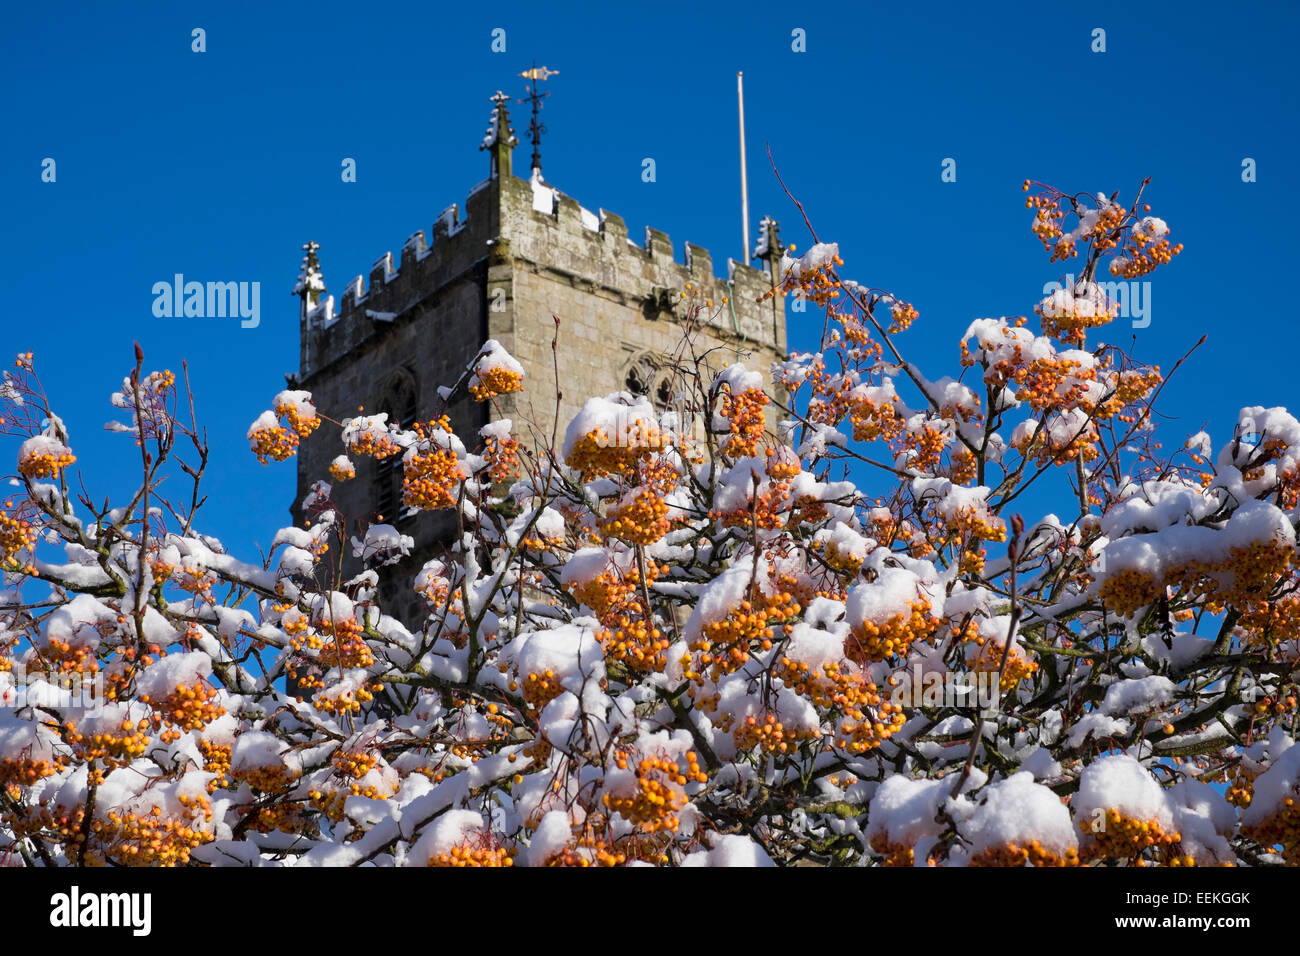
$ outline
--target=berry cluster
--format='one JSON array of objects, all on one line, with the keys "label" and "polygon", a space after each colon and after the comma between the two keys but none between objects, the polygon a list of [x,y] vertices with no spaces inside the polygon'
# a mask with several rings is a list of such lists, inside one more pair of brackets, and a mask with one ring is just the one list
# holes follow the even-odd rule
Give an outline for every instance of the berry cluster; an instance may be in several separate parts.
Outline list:
[{"label": "berry cluster", "polygon": [[728,390],[721,393],[719,413],[727,422],[730,433],[720,441],[720,449],[733,460],[756,455],[765,432],[764,408],[771,400],[760,389],[750,388],[743,391],[738,395],[734,395]]},{"label": "berry cluster", "polygon": [[689,644],[689,649],[696,654],[697,669],[694,673],[697,680],[706,669],[714,681],[739,669],[748,661],[752,651],[771,649],[777,626],[787,633],[801,610],[800,606],[787,591],[769,595],[759,591],[749,600],[743,600],[723,619],[703,625],[700,636]]},{"label": "berry cluster", "polygon": [[635,424],[635,440],[616,441],[602,428],[595,428],[576,441],[565,462],[570,467],[580,472],[584,481],[611,475],[630,476],[635,474],[642,459],[653,453],[661,452],[668,447],[668,439],[654,422],[642,419]]},{"label": "berry cluster", "polygon": [[217,703],[217,690],[205,680],[197,680],[191,684],[178,686],[169,695],[158,701],[152,701],[148,694],[139,694],[139,700],[150,705],[170,723],[185,730],[200,730],[212,721],[226,713],[225,708]]},{"label": "berry cluster", "polygon": [[469,387],[469,392],[475,401],[483,402],[502,394],[523,390],[522,374],[507,368],[498,366],[476,371],[475,380]]},{"label": "berry cluster", "polygon": [[775,673],[797,693],[808,698],[820,712],[839,716],[832,744],[855,754],[861,754],[875,747],[901,729],[906,719],[901,709],[882,696],[874,683],[870,683],[858,668],[851,663],[826,662],[816,674],[808,665],[782,656]]},{"label": "berry cluster", "polygon": [[[0,565],[9,566],[18,564],[18,556],[25,551],[33,551],[39,534],[38,529],[25,519],[7,511],[0,511]],[[6,501],[6,509],[12,504]]]},{"label": "berry cluster", "polygon": [[355,478],[356,473],[354,464],[345,456],[339,455],[331,463],[328,470],[331,477],[336,481],[342,482]]},{"label": "berry cluster", "polygon": [[1060,853],[1044,848],[1038,840],[1031,840],[1025,847],[1012,843],[987,848],[971,858],[969,865],[980,867],[1074,867],[1080,864],[1078,851],[1071,847]]},{"label": "berry cluster", "polygon": [[928,640],[942,622],[932,615],[930,603],[922,598],[908,603],[909,611],[890,616],[883,624],[866,619],[852,627],[850,638],[846,642],[846,655],[860,666],[866,666],[870,663],[883,661],[891,657],[904,655],[913,642]]},{"label": "berry cluster", "polygon": [[[834,272],[835,267],[843,265],[843,261],[837,254],[826,258],[811,267],[788,268],[780,285],[776,286],[760,297],[760,301],[771,298],[778,293],[783,296],[794,293],[822,307],[841,296],[842,284]],[[795,251],[795,245],[790,245],[787,249],[787,253]]]},{"label": "berry cluster", "polygon": [[285,421],[286,426],[301,438],[307,437],[319,427],[321,419],[316,415],[310,403],[304,402],[284,402],[274,406],[275,414]]},{"label": "berry cluster", "polygon": [[495,482],[507,481],[518,473],[519,463],[518,453],[519,447],[518,441],[511,436],[501,437],[492,434],[486,438],[483,455],[488,464],[487,474],[490,481]]},{"label": "berry cluster", "polygon": [[[94,856],[98,862],[114,865],[169,867],[186,865],[194,848],[213,839],[212,830],[199,825],[197,820],[174,819],[163,815],[161,808],[155,806],[146,814],[110,810],[105,818],[93,821],[91,830],[99,845],[95,847]],[[185,807],[210,824],[213,814],[206,797],[189,798],[183,795],[177,799]]]},{"label": "berry cluster", "polygon": [[261,464],[268,464],[268,458],[278,461],[283,461],[296,454],[300,439],[296,432],[281,425],[275,424],[255,425],[248,434],[252,450]]},{"label": "berry cluster", "polygon": [[1149,850],[1153,850],[1161,857],[1169,857],[1181,841],[1181,835],[1176,832],[1166,833],[1157,820],[1140,820],[1126,816],[1116,809],[1110,809],[1105,812],[1104,823],[1099,821],[1097,825],[1084,825],[1081,829],[1085,832],[1079,856],[1086,861],[1101,859],[1134,860]]},{"label": "berry cluster", "polygon": [[9,787],[25,787],[33,785],[38,781],[61,771],[67,764],[66,757],[56,756],[51,760],[24,756],[16,758],[8,757],[0,758],[0,790]]},{"label": "berry cluster", "polygon": [[768,710],[761,719],[754,715],[748,715],[732,733],[739,751],[748,751],[757,748],[767,754],[785,754],[794,750],[801,741],[816,739],[817,735],[815,730],[796,728],[787,728],[777,715]]},{"label": "berry cluster", "polygon": [[[692,751],[686,755],[687,766],[683,767],[676,761],[666,756],[646,756],[635,765],[635,788],[628,794],[606,792],[602,797],[602,804],[612,813],[617,813],[636,827],[641,834],[671,833],[677,830],[680,822],[677,814],[686,803],[686,796],[681,788],[692,782],[706,783],[708,778],[700,769],[697,756]],[[627,770],[631,757],[620,754],[615,761],[620,770]]]},{"label": "berry cluster", "polygon": [[494,838],[488,838],[464,842],[456,845],[446,852],[433,855],[428,861],[428,865],[432,867],[513,867],[513,852],[500,845]]},{"label": "berry cluster", "polygon": [[20,451],[18,466],[19,473],[30,479],[37,479],[57,476],[60,471],[74,463],[77,459],[66,446],[59,442],[48,439],[44,439],[35,444],[25,443]]},{"label": "berry cluster", "polygon": [[663,497],[651,488],[641,488],[628,500],[624,500],[609,509],[599,525],[602,533],[633,544],[650,545],[661,539],[673,527],[667,516],[670,509]]}]

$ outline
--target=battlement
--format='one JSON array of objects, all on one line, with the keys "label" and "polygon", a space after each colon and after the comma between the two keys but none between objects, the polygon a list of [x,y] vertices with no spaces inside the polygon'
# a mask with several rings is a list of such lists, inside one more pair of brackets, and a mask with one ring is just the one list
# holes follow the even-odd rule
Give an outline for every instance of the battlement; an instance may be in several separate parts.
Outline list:
[{"label": "battlement", "polygon": [[784,350],[784,316],[774,315],[773,301],[755,301],[773,286],[769,261],[760,261],[761,269],[727,259],[725,276],[716,276],[708,248],[685,242],[681,261],[676,259],[672,241],[666,232],[646,226],[642,244],[631,240],[623,217],[602,208],[597,215],[541,179],[524,180],[513,177],[500,184],[501,233],[513,258],[538,271],[548,271],[627,301],[641,301],[647,318],[667,318],[689,284],[712,309],[707,309],[719,334],[732,335],[779,350]]},{"label": "battlement", "polygon": [[404,241],[396,264],[390,251],[376,260],[365,277],[360,274],[347,283],[337,298],[324,292],[302,292],[300,382],[348,355],[393,322],[404,322],[469,281],[479,285],[483,299],[513,297],[513,281],[502,282],[499,266],[510,264],[512,274],[524,269],[633,308],[649,320],[672,320],[688,285],[704,304],[712,335],[785,355],[784,311],[781,297],[758,301],[772,286],[776,265],[771,252],[753,268],[728,258],[724,276],[715,276],[712,256],[706,248],[686,242],[678,262],[668,233],[646,226],[641,244],[629,238],[625,219],[603,208],[596,214],[536,175],[526,180],[511,174],[511,154],[515,145],[503,96],[497,95],[490,128],[481,148],[490,152],[489,177],[468,192],[463,219],[459,205],[450,205],[435,218],[428,235],[420,229]]},{"label": "battlement", "polygon": [[[710,250],[687,241],[677,251],[668,233],[649,226],[631,238],[624,218],[604,208],[594,212],[543,179],[540,152],[534,151],[535,174],[520,179],[511,171],[517,140],[510,124],[508,96],[498,92],[480,150],[488,153],[487,175],[460,203],[449,206],[346,284],[327,287],[316,242],[308,242],[294,294],[300,298],[300,359],[294,387],[309,389],[323,414],[346,418],[360,408],[405,422],[446,414],[466,445],[478,445],[476,433],[492,416],[509,417],[522,450],[539,455],[557,426],[571,421],[588,397],[627,389],[668,407],[679,392],[685,307],[701,305],[691,345],[706,375],[737,358],[762,373],[787,356],[783,297],[761,298],[771,289],[781,250],[774,221],[762,220],[755,268],[727,259],[716,264]],[[413,572],[454,533],[454,522],[443,512],[412,514],[404,511],[401,463],[357,455],[355,480],[337,484],[331,495],[344,514],[394,524],[417,543],[412,558],[380,576],[386,603],[412,622],[424,614],[410,583]],[[473,402],[465,391],[447,393],[488,338],[496,340],[511,353],[524,371],[525,388],[487,403]],[[298,453],[298,504],[328,471],[339,447],[331,442],[304,442]],[[295,524],[306,517],[296,503]],[[350,575],[360,566],[346,558]]]}]

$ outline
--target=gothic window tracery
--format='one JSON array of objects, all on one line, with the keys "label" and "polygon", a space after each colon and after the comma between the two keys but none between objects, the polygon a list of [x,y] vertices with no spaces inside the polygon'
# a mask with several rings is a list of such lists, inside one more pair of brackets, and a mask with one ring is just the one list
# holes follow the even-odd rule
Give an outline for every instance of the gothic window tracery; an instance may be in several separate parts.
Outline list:
[{"label": "gothic window tracery", "polygon": [[634,396],[646,396],[658,410],[667,409],[671,404],[676,391],[672,382],[671,369],[663,358],[647,351],[643,351],[634,355],[627,365],[624,376],[624,388]]}]

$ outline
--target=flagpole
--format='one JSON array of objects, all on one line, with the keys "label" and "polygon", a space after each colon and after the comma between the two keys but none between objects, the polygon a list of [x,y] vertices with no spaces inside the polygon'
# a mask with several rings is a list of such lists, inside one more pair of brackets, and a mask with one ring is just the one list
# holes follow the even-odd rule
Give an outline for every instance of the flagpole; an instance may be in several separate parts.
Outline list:
[{"label": "flagpole", "polygon": [[743,81],[743,72],[737,71],[737,84],[739,115],[740,171],[741,181],[742,221],[744,260],[746,266],[750,265],[750,237],[746,158]]}]

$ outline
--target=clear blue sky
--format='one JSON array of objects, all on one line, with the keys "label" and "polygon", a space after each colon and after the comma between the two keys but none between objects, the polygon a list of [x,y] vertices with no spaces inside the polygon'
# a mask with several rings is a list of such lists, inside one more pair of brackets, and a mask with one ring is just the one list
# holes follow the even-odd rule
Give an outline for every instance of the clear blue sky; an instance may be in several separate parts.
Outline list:
[{"label": "clear blue sky", "polygon": [[[823,238],[840,242],[847,274],[915,302],[922,316],[903,341],[932,377],[956,373],[956,341],[973,317],[1027,313],[1058,273],[1032,235],[1019,184],[1028,176],[1067,189],[1131,193],[1145,175],[1154,178],[1147,197],[1187,250],[1154,278],[1151,327],[1137,332],[1137,355],[1167,368],[1204,332],[1210,339],[1165,391],[1173,440],[1212,423],[1220,440],[1242,404],[1296,404],[1293,301],[1285,289],[1295,268],[1294,187],[1297,144],[1296,8],[1278,3],[1231,9],[1206,3],[968,4],[925,3],[357,4],[327,3],[52,3],[11,5],[0,44],[3,325],[6,351],[32,350],[96,495],[122,495],[139,466],[131,440],[101,430],[138,338],[151,368],[191,366],[198,410],[213,442],[206,529],[241,550],[268,545],[294,494],[293,463],[261,467],[249,453],[243,433],[297,364],[297,300],[290,296],[304,240],[319,240],[325,278],[333,292],[421,227],[486,175],[487,157],[477,149],[496,88],[522,95],[518,72],[534,60],[562,72],[550,81],[544,163],[548,179],[583,203],[622,214],[635,237],[648,225],[709,248],[717,265],[740,253],[734,71],[746,72],[751,211],[780,218],[785,239],[805,246],[809,239],[766,164],[765,142]],[[242,330],[234,319],[154,318],[151,286],[179,272],[192,279],[262,283],[261,327]],[[821,322],[791,323],[791,345],[808,347]],[[341,182],[342,158],[357,159],[358,182]],[[940,162],[957,159],[957,182],[941,183]],[[1258,182],[1241,182],[1244,157],[1257,160]],[[192,28],[205,29],[207,52],[191,53]],[[43,158],[57,160],[57,182],[41,182]],[[491,30],[506,29],[506,53],[491,52]],[[641,182],[644,157],[656,159],[657,182]],[[1095,27],[1106,29],[1106,53],[1090,51]],[[806,52],[791,51],[793,29],[806,31]],[[1107,340],[1125,342],[1132,331],[1114,325]]]}]

